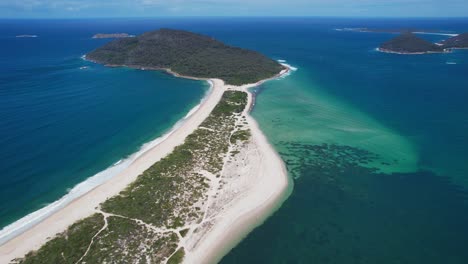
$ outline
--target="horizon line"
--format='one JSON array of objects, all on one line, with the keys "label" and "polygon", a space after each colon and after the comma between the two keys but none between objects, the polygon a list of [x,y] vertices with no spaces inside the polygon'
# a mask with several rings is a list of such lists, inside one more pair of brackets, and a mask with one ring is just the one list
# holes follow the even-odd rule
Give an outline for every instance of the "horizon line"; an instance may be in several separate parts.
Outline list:
[{"label": "horizon line", "polygon": [[201,19],[206,18],[206,19],[215,18],[278,18],[309,18],[332,19],[468,19],[468,16],[462,17],[464,16],[431,16],[410,16],[352,16],[287,16],[289,15],[281,16],[282,15],[274,16],[265,16],[261,15],[245,16],[221,16],[211,15],[207,16],[195,15],[188,16],[127,16],[105,17],[6,17],[4,18],[0,17],[0,20],[75,20],[98,19],[172,19],[190,19],[197,18]]}]

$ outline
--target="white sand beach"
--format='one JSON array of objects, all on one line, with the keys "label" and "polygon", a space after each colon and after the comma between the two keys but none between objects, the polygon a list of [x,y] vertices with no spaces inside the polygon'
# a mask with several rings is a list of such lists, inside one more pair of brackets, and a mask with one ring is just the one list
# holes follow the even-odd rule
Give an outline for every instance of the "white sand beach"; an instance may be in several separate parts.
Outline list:
[{"label": "white sand beach", "polygon": [[[181,242],[186,249],[185,263],[215,263],[253,229],[264,221],[272,212],[287,196],[290,184],[284,163],[268,142],[255,121],[248,112],[252,103],[252,94],[248,93],[249,105],[243,113],[246,117],[252,136],[248,143],[234,160],[226,162],[223,168],[223,174],[227,180],[219,195],[214,195],[207,208],[212,216],[212,220],[204,227],[199,229],[204,232],[189,233]],[[183,143],[186,137],[192,133],[209,115],[221,98],[224,91],[230,89],[246,91],[251,87],[258,86],[261,82],[240,87],[225,85],[223,81],[218,79],[210,79],[212,87],[204,100],[194,113],[187,118],[183,123],[161,142],[144,153],[118,174],[67,205],[32,227],[0,246],[0,263],[7,263],[13,259],[22,257],[31,250],[35,250],[59,233],[75,222],[96,212],[98,205],[121,191],[152,165],[173,151],[175,147]],[[280,74],[286,74],[289,70],[285,70]]]},{"label": "white sand beach", "polygon": [[[213,198],[208,206],[208,215],[213,221],[201,226],[198,232],[186,237],[182,242],[186,252],[184,263],[202,264],[207,263],[216,263],[256,227],[263,223],[281,204],[289,195],[292,188],[292,181],[288,178],[286,168],[284,163],[263,134],[255,120],[250,116],[249,111],[253,103],[253,95],[247,90],[261,83],[246,85],[240,87],[232,86],[227,86],[227,90],[240,90],[248,93],[248,103],[243,115],[245,115],[252,135],[251,140],[241,148],[240,153],[232,160],[226,163],[223,169],[222,178],[226,179],[221,192]],[[287,74],[287,71],[281,73]]]}]

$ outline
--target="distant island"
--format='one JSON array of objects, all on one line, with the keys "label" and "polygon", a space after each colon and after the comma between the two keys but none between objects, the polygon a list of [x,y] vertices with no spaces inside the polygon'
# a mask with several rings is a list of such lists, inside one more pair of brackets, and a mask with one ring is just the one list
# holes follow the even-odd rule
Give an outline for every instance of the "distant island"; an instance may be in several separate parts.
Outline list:
[{"label": "distant island", "polygon": [[161,29],[156,31],[145,33],[134,38],[126,38],[115,40],[97,49],[86,55],[86,59],[99,63],[114,66],[125,66],[139,68],[168,70],[183,75],[200,78],[216,78],[224,80],[227,84],[238,85],[257,82],[273,76],[285,68],[281,64],[257,52],[230,46],[207,36],[180,30]]},{"label": "distant island", "polygon": [[[464,49],[468,48],[468,33],[457,34],[450,32],[437,30],[407,29],[378,29],[361,27],[363,28],[348,28],[334,29],[338,31],[365,32],[374,33],[389,33],[394,34],[399,33],[398,36],[380,45],[376,50],[387,53],[406,54],[410,55],[415,54],[444,53],[450,52],[454,49]],[[433,43],[424,39],[417,37],[416,34],[432,34],[451,37],[438,43]]]},{"label": "distant island", "polygon": [[441,53],[450,51],[443,46],[435,44],[418,37],[414,33],[406,32],[382,44],[378,49],[379,51],[391,53],[406,54],[416,54],[437,53]]},{"label": "distant island", "polygon": [[24,34],[26,35],[17,35],[16,38],[36,38],[39,36],[35,35],[30,35]]},{"label": "distant island", "polygon": [[131,35],[127,33],[113,33],[109,34],[97,33],[99,34],[95,34],[92,38],[94,39],[98,39],[115,38],[125,38],[134,37],[134,35]]},{"label": "distant island", "polygon": [[369,28],[364,27],[360,28],[339,28],[334,30],[341,31],[363,32],[374,33],[393,33],[398,34],[409,32],[423,34],[434,34],[441,35],[454,36],[458,35],[450,32],[437,30],[420,29],[414,28],[388,28],[384,29],[380,28]]},{"label": "distant island", "polygon": [[463,33],[445,40],[440,43],[442,45],[446,48],[455,49],[463,49],[468,48],[468,31],[467,33]]}]

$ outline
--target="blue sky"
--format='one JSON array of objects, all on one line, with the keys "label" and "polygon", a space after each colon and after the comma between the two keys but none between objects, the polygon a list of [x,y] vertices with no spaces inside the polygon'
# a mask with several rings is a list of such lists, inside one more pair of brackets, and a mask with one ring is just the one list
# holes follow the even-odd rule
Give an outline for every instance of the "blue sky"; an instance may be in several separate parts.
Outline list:
[{"label": "blue sky", "polygon": [[307,16],[379,17],[468,17],[468,0],[0,0],[0,18],[69,18],[92,17],[150,17],[173,16]]}]

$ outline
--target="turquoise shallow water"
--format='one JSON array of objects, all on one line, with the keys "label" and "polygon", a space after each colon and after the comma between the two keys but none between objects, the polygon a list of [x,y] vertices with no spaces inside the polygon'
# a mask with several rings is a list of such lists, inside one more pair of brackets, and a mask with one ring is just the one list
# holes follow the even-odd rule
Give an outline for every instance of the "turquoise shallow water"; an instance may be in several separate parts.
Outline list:
[{"label": "turquoise shallow water", "polygon": [[[66,189],[137,149],[139,145],[162,133],[200,99],[206,87],[199,83],[175,79],[163,74],[122,69],[109,69],[91,64],[87,72],[78,67],[89,65],[78,57],[100,43],[90,41],[88,37],[97,31],[121,31],[135,34],[159,27],[181,28],[211,35],[228,43],[260,51],[275,59],[283,59],[299,69],[286,78],[266,83],[257,89],[257,99],[253,114],[270,141],[281,154],[295,183],[292,194],[279,210],[223,259],[221,263],[467,263],[468,215],[467,199],[468,173],[468,106],[465,101],[468,96],[468,51],[421,56],[401,56],[376,52],[374,48],[394,35],[335,31],[347,27],[404,27],[438,29],[453,32],[468,32],[468,19],[393,19],[240,18],[180,19],[144,20],[121,20],[35,21],[35,32],[30,32],[31,21],[1,23],[4,36],[19,34],[36,34],[53,37],[37,44],[41,53],[17,39],[10,42],[16,51],[1,54],[9,60],[1,61],[0,130],[2,144],[0,165],[3,171],[17,171],[1,175],[2,221],[6,223],[62,195]],[[28,157],[22,150],[32,146],[36,154]],[[52,41],[57,44],[46,53],[55,56],[42,56]],[[161,105],[172,106],[171,112],[160,112]],[[445,37],[425,35],[425,38],[435,41]],[[45,85],[49,93],[36,93]],[[35,78],[28,84],[22,81],[27,77]],[[167,94],[165,87],[171,87],[174,93]],[[54,36],[52,29],[62,32]]]},{"label": "turquoise shallow water", "polygon": [[[394,27],[433,28],[456,32],[468,31],[467,20],[438,21],[420,20],[297,20],[282,21],[283,28],[289,25],[290,30],[282,32],[280,40],[271,41],[267,50],[298,68],[292,75],[283,79],[266,83],[257,89],[257,100],[253,115],[259,122],[262,129],[286,162],[290,176],[294,178],[295,186],[292,194],[282,207],[224,258],[220,263],[468,263],[468,255],[464,247],[468,241],[468,205],[467,201],[468,159],[466,150],[468,145],[468,108],[465,101],[468,96],[468,51],[457,51],[453,53],[422,56],[403,56],[379,53],[374,50],[380,43],[394,35],[347,32],[338,32],[333,29],[349,27]],[[423,36],[431,40],[440,40],[443,36]]]}]

